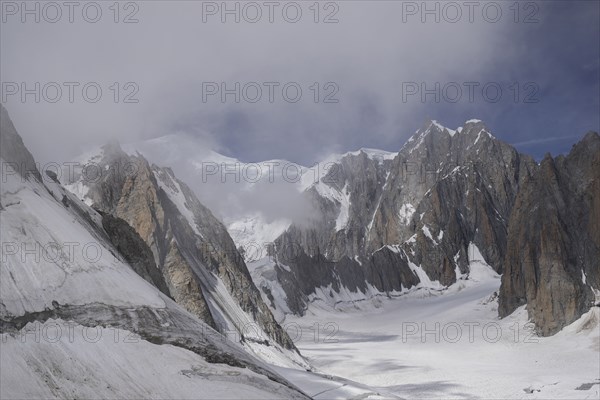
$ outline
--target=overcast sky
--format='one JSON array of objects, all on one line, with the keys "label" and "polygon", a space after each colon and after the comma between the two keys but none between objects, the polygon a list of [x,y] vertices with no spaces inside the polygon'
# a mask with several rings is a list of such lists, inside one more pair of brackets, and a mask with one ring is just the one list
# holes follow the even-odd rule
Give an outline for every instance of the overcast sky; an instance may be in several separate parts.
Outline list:
[{"label": "overcast sky", "polygon": [[[34,14],[24,14],[20,2],[2,2],[1,53],[2,100],[29,148],[40,161],[68,160],[89,147],[115,137],[124,143],[181,132],[195,136],[205,145],[246,162],[280,158],[308,165],[329,153],[372,147],[396,151],[428,117],[453,128],[472,118],[483,119],[496,136],[539,158],[546,152],[564,153],[588,130],[599,130],[600,56],[599,1],[549,1],[525,2],[499,1],[490,5],[478,1],[472,10],[461,3],[426,2],[431,9],[438,7],[438,15],[423,13],[422,2],[362,1],[320,2],[317,16],[313,1],[293,3],[275,2],[272,16],[263,1],[244,7],[245,3],[227,2],[228,8],[240,8],[240,23],[231,14],[222,14],[221,2],[178,1],[142,1],[121,4],[117,17],[112,1],[97,1],[103,14],[95,24],[96,6],[81,2],[73,10],[71,23],[68,7],[61,6],[61,17],[55,7],[39,3],[40,21],[36,23]],[[224,104],[211,82],[223,83],[230,89],[240,82],[240,103],[235,103],[233,94],[226,95]],[[82,87],[92,81],[102,89],[102,98],[93,104],[94,86],[88,87],[88,101],[83,97]],[[34,93],[21,98],[22,83],[35,91],[35,82],[40,82],[40,103],[36,103]],[[295,104],[284,99],[283,86],[287,83],[288,100],[293,100],[297,86],[303,94]],[[77,82],[71,104],[66,82]],[[52,81],[62,87],[62,96],[54,104],[55,86]],[[273,82],[273,100],[269,102],[268,82]],[[262,96],[254,103],[257,85],[262,88]],[[420,89],[434,89],[422,100]],[[139,102],[125,104],[126,95]],[[255,4],[259,5],[263,16],[257,17]],[[337,103],[324,103],[326,95]],[[503,91],[496,103],[497,87]],[[435,100],[436,82],[441,87]],[[472,100],[467,85],[474,88]],[[32,10],[37,2],[27,2]],[[460,97],[455,87],[463,88]]]}]

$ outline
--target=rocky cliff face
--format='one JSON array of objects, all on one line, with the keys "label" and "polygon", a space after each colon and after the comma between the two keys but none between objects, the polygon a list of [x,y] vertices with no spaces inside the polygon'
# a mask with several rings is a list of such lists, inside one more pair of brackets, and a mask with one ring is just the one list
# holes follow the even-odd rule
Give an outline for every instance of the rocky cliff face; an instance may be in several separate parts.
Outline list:
[{"label": "rocky cliff face", "polygon": [[163,294],[170,295],[169,290],[160,269],[156,265],[151,249],[128,223],[121,219],[110,214],[99,212],[102,218],[102,226],[106,232],[109,239],[116,248],[118,252],[124,256],[125,260],[140,276],[160,290]]},{"label": "rocky cliff face", "polygon": [[581,316],[594,302],[594,290],[600,290],[600,284],[600,138],[597,133],[590,133],[565,157],[561,156],[554,159],[548,155],[543,160],[538,171],[526,181],[518,195],[510,218],[507,250],[500,294],[499,316],[507,316],[520,306],[526,304],[529,315],[542,335],[547,335],[555,333]]},{"label": "rocky cliff face", "polygon": [[368,250],[365,245],[372,222],[372,217],[378,206],[378,202],[382,195],[392,166],[392,160],[374,157],[364,150],[357,153],[349,153],[331,166],[323,178],[307,189],[305,193],[320,213],[312,222],[307,230],[304,226],[297,230],[292,229],[288,230],[288,236],[292,236],[291,240],[302,245],[310,255],[317,255],[317,250],[331,260],[337,260],[343,257],[353,258],[358,255],[365,256]]},{"label": "rocky cliff face", "polygon": [[[461,194],[465,199],[472,194],[470,189],[477,190],[477,185],[485,187],[485,191],[490,193],[493,204],[501,217],[507,217],[521,180],[535,164],[531,158],[520,154],[513,148],[492,136],[488,128],[480,120],[470,120],[457,130],[451,130],[433,122],[429,122],[408,141],[394,161],[392,180],[388,186],[378,213],[376,214],[371,236],[370,247],[375,248],[387,243],[403,241],[413,234],[410,222],[415,213],[419,204],[435,190],[442,190],[438,186],[447,186],[447,180],[459,175],[467,178]],[[453,195],[456,205],[461,204],[456,197],[457,193],[444,193]]]},{"label": "rocky cliff face", "polygon": [[476,248],[495,271],[501,273],[506,252],[508,219],[520,186],[538,167],[534,160],[493,137],[481,121],[471,120],[458,130],[451,130],[431,121],[416,133],[395,157],[386,159],[371,157],[367,152],[349,153],[321,180],[306,190],[305,195],[310,197],[319,215],[307,226],[293,225],[274,242],[278,252],[275,263],[286,265],[291,271],[281,268],[275,269],[283,282],[291,312],[302,313],[308,299],[320,287],[330,287],[336,294],[346,290],[365,295],[373,288],[385,293],[402,290],[431,281],[447,286],[455,282],[458,276],[467,275],[475,254],[469,254],[469,249]]},{"label": "rocky cliff face", "polygon": [[[310,301],[324,300],[335,307],[339,303],[383,294],[388,295],[415,287],[446,287],[461,279],[469,279],[469,264],[481,258],[502,276],[499,313],[503,318],[525,303],[531,318],[542,335],[552,334],[579,318],[594,302],[594,293],[599,293],[600,255],[600,149],[598,133],[590,133],[565,157],[546,157],[539,165],[532,159],[493,137],[481,121],[473,120],[454,131],[431,121],[415,134],[392,160],[372,159],[365,153],[349,153],[322,181],[315,184],[304,193],[313,200],[319,215],[307,226],[293,225],[275,241],[274,273],[285,294],[285,300],[272,301],[272,306],[302,315]],[[260,286],[274,292],[264,267],[254,275]]]},{"label": "rocky cliff face", "polygon": [[84,163],[68,187],[78,192],[83,199],[99,210],[123,220],[133,228],[151,250],[155,263],[162,273],[170,294],[177,303],[223,333],[235,331],[249,346],[276,344],[285,349],[296,351],[292,341],[275,320],[253,283],[244,261],[223,225],[198,200],[189,188],[175,177],[171,169],[150,165],[141,155],[131,156],[122,151],[118,144],[113,143],[103,147],[100,152]]}]

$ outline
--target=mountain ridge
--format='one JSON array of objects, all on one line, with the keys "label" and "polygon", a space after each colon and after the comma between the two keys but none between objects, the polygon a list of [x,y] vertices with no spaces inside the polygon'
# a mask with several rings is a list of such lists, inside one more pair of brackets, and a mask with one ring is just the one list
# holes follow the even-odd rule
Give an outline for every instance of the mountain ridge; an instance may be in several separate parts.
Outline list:
[{"label": "mountain ridge", "polygon": [[[228,229],[238,247],[246,248],[261,247],[260,251],[249,256],[251,275],[264,300],[281,319],[285,313],[302,314],[317,292],[330,286],[331,306],[356,298],[371,298],[377,294],[396,293],[423,287],[439,290],[469,276],[469,265],[481,256],[494,271],[501,274],[507,267],[506,255],[509,242],[509,223],[515,202],[524,185],[543,165],[495,137],[481,120],[471,119],[456,129],[450,129],[433,120],[428,121],[395,153],[366,148],[325,157],[326,168],[302,167],[295,164],[306,179],[283,181],[311,207],[301,223],[293,218],[276,218],[269,222],[259,211],[228,220]],[[229,167],[230,158],[217,157],[224,169]],[[583,140],[592,140],[595,136],[591,132]],[[511,292],[502,292],[505,297],[515,295]],[[246,186],[253,186],[252,182],[241,182]],[[242,168],[251,164],[239,163]]]},{"label": "mountain ridge", "polygon": [[162,168],[150,163],[140,154],[135,156],[125,153],[117,143],[102,146],[100,154],[91,156],[100,171],[111,171],[98,179],[86,179],[83,168],[75,174],[74,181],[68,183],[68,187],[85,187],[79,193],[81,200],[85,200],[100,211],[122,219],[132,226],[151,249],[157,266],[164,276],[170,293],[177,302],[222,333],[235,333],[245,345],[255,349],[260,354],[265,353],[275,357],[286,358],[277,354],[278,346],[300,365],[304,362],[289,337],[272,316],[254,285],[244,262],[224,226],[199,201],[189,187],[177,179],[170,168]]},{"label": "mountain ridge", "polygon": [[[0,158],[27,167],[26,171],[11,170],[3,176],[1,203],[2,264],[0,270],[0,332],[2,336],[2,385],[0,391],[3,398],[28,397],[49,398],[76,397],[169,396],[214,398],[226,389],[240,397],[244,393],[267,398],[308,398],[305,394],[263,362],[243,350],[177,304],[131,267],[110,239],[110,232],[103,229],[102,216],[61,186],[52,174],[42,178],[40,171],[34,172],[35,162],[11,123],[5,120],[8,115],[2,108],[2,143],[11,145],[0,148]],[[187,368],[209,371],[214,381],[188,381],[180,372]],[[96,251],[86,252],[81,249],[90,248]],[[145,367],[132,369],[132,364]]]}]

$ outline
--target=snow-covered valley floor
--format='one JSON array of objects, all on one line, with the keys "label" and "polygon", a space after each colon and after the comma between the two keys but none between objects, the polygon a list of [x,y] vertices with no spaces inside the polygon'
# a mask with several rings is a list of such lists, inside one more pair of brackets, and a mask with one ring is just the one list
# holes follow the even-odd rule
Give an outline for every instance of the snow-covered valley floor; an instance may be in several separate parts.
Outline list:
[{"label": "snow-covered valley floor", "polygon": [[527,312],[523,307],[502,321],[497,318],[497,300],[493,295],[499,286],[499,277],[483,276],[480,282],[460,281],[443,292],[421,289],[393,299],[378,299],[333,312],[313,303],[304,317],[287,317],[284,324],[292,337],[297,323],[302,333],[296,336],[296,343],[301,351],[320,372],[344,377],[371,387],[384,397],[393,395],[405,398],[545,398],[600,399],[600,342],[599,307],[594,307],[579,320],[552,337],[537,337],[527,322]]}]

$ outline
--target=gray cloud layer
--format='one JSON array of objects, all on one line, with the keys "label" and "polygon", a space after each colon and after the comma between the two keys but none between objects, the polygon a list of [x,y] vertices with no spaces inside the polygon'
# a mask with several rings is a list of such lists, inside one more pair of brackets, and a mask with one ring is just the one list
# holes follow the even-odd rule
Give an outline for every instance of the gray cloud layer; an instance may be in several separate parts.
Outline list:
[{"label": "gray cloud layer", "polygon": [[[458,2],[462,15],[456,23],[448,22],[457,14],[444,2],[426,2],[428,8],[439,7],[441,19],[437,24],[433,15],[407,14],[411,6],[423,7],[424,2],[342,1],[321,8],[319,20],[338,7],[336,24],[314,23],[313,2],[298,2],[304,14],[297,24],[284,21],[281,2],[275,12],[275,23],[270,23],[266,14],[259,22],[221,23],[218,15],[209,16],[203,23],[203,2],[183,1],[136,1],[138,24],[113,23],[112,2],[100,2],[103,14],[99,23],[86,23],[79,8],[75,11],[73,24],[68,22],[66,13],[58,23],[20,22],[20,14],[3,13],[0,69],[2,82],[26,82],[30,88],[36,82],[97,82],[104,91],[101,101],[91,104],[82,99],[80,87],[75,90],[74,103],[68,103],[65,92],[58,103],[35,102],[30,95],[23,104],[16,95],[8,97],[5,105],[34,155],[42,162],[69,160],[88,148],[115,137],[124,143],[177,133],[191,135],[199,147],[212,148],[245,161],[284,158],[307,165],[334,151],[341,152],[365,146],[397,150],[428,116],[452,127],[472,117],[482,118],[506,141],[531,145],[546,137],[580,135],[584,129],[598,129],[598,99],[598,2],[521,2],[517,16],[513,2],[476,2],[472,23],[464,2]],[[215,95],[203,102],[203,82],[226,82],[227,86],[252,82],[297,82],[303,90],[302,100],[293,104],[283,100],[280,85],[271,104],[264,90],[262,101],[233,103],[231,95],[224,105]],[[466,91],[457,103],[427,97],[424,104],[418,94],[403,102],[402,89],[405,82],[436,84],[475,82],[496,82],[504,89],[502,101],[494,104],[484,99],[479,88],[473,102],[468,101]],[[339,88],[338,103],[314,103],[310,86],[317,81],[322,95],[329,92],[323,85],[333,81]],[[536,82],[538,103],[522,104],[526,82]],[[131,81],[139,88],[137,104],[123,104],[122,99],[133,88],[123,86]],[[519,82],[519,103],[511,101],[510,83]],[[118,81],[121,101],[115,104],[110,86]],[[283,194],[263,192],[266,196],[256,201],[274,206],[266,200]],[[503,13],[498,22],[492,23],[498,4]],[[135,8],[120,9],[120,21]],[[528,16],[539,22],[523,23]],[[561,120],[571,131],[562,131]]]},{"label": "gray cloud layer", "polygon": [[[209,132],[207,139],[239,157],[254,160],[279,156],[301,161],[314,161],[324,151],[350,149],[358,145],[399,146],[413,128],[421,124],[424,105],[416,95],[404,103],[401,95],[403,82],[450,82],[520,80],[534,80],[534,76],[513,76],[518,67],[515,59],[522,55],[512,48],[523,44],[509,42],[518,35],[527,35],[535,24],[515,24],[508,3],[500,2],[504,16],[496,23],[485,22],[480,4],[474,11],[474,23],[468,22],[468,8],[461,7],[463,17],[456,23],[445,22],[443,17],[452,18],[451,10],[446,10],[440,23],[435,23],[434,16],[427,16],[428,23],[421,23],[419,15],[406,15],[406,2],[337,2],[339,24],[314,23],[310,3],[300,2],[304,17],[297,24],[287,23],[275,9],[275,23],[269,23],[265,15],[258,23],[220,23],[218,14],[202,22],[202,2],[158,2],[140,2],[135,24],[115,24],[108,3],[101,3],[104,17],[96,24],[86,23],[76,11],[74,24],[61,19],[58,23],[21,23],[16,16],[8,16],[2,27],[2,82],[98,82],[104,90],[103,99],[94,105],[77,98],[74,104],[62,101],[55,104],[27,102],[22,104],[11,97],[6,104],[26,137],[32,137],[31,146],[42,158],[72,155],[90,142],[97,142],[111,136],[127,141],[182,131],[192,133]],[[303,90],[303,99],[295,104],[286,103],[278,96],[273,104],[263,100],[255,104],[212,101],[202,103],[202,82],[270,82],[299,82]],[[113,82],[130,82],[139,85],[138,104],[113,104],[108,86]],[[315,82],[322,84],[332,81],[339,85],[338,104],[313,103],[309,86]],[[475,105],[464,101],[452,106],[459,115],[476,111]],[[321,10],[321,18],[333,9]]]}]

